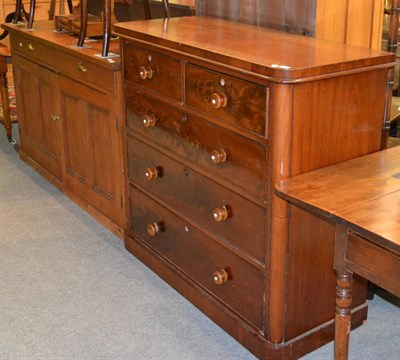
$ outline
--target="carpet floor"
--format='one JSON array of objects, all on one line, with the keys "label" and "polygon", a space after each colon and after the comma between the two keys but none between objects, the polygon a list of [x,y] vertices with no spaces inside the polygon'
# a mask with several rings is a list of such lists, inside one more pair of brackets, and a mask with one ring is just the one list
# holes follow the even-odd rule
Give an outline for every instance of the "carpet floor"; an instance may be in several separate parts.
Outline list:
[{"label": "carpet floor", "polygon": [[[125,250],[122,241],[108,231],[21,160],[7,140],[1,126],[0,138],[0,360],[80,360],[115,359],[144,360],[148,359],[183,360],[245,360],[256,359],[251,354]],[[369,304],[369,321],[351,333],[350,359],[373,360],[377,359],[398,360],[400,352],[400,320],[399,299],[376,296]],[[302,358],[308,360],[333,359],[333,344],[331,343]]]}]

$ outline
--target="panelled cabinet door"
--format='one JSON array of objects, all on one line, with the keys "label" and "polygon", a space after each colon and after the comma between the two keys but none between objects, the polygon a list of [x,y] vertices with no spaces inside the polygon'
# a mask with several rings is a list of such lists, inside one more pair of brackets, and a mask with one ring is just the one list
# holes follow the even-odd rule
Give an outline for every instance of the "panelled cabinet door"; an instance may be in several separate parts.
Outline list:
[{"label": "panelled cabinet door", "polygon": [[65,183],[66,187],[122,227],[122,171],[119,146],[119,138],[115,100],[108,95],[64,77],[60,76],[59,82],[60,86],[61,110],[63,122],[65,161]]},{"label": "panelled cabinet door", "polygon": [[17,55],[13,55],[13,69],[14,73],[16,94],[21,140],[24,151],[34,160],[58,179],[61,180],[62,176],[61,154],[62,148],[62,133],[59,97],[57,96],[58,80],[58,76],[53,72],[43,67],[26,60]]}]

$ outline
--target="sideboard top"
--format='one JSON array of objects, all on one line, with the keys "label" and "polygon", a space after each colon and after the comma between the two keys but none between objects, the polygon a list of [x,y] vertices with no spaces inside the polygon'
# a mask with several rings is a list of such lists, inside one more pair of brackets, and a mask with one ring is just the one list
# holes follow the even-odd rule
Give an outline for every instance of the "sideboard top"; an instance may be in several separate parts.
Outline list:
[{"label": "sideboard top", "polygon": [[381,51],[347,45],[340,43],[316,39],[284,32],[206,16],[187,17],[118,23],[114,25],[114,31],[122,37],[134,39],[147,42],[176,51],[190,54],[238,68],[281,81],[293,82],[312,77],[324,76],[340,72],[355,71],[371,67],[394,67],[394,54]]},{"label": "sideboard top", "polygon": [[27,29],[27,23],[17,23],[19,24],[5,23],[1,24],[1,27],[9,31],[11,35],[11,38],[16,34],[25,38],[30,41],[34,40],[36,42],[42,43],[47,46],[61,50],[62,52],[81,57],[86,60],[115,71],[120,71],[119,44],[115,39],[110,42],[110,53],[117,53],[117,57],[101,58],[102,40],[90,40],[86,39],[83,47],[78,47],[77,44],[78,38],[75,36],[71,36],[65,31],[56,31],[54,21],[43,20],[34,22],[33,29]]}]

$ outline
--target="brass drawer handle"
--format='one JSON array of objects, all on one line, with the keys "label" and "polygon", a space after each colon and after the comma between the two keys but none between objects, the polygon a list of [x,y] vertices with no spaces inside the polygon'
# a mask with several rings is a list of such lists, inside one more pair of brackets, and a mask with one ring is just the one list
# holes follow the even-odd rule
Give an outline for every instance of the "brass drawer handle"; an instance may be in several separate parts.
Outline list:
[{"label": "brass drawer handle", "polygon": [[60,120],[60,116],[52,114],[51,116],[51,120],[54,122],[56,122]]},{"label": "brass drawer handle", "polygon": [[152,127],[154,127],[156,124],[156,119],[154,115],[152,114],[148,115],[145,115],[143,119],[143,126],[147,128]]},{"label": "brass drawer handle", "polygon": [[215,208],[212,213],[214,221],[220,222],[224,221],[231,217],[232,217],[232,212],[228,204],[226,207],[224,204],[224,206],[216,208]]},{"label": "brass drawer handle", "polygon": [[28,46],[29,50],[34,51],[34,45],[31,43],[29,43]]},{"label": "brass drawer handle", "polygon": [[153,76],[154,72],[151,68],[151,67],[140,66],[139,73],[139,75],[142,80],[151,79]]},{"label": "brass drawer handle", "polygon": [[226,161],[227,157],[226,151],[224,149],[220,148],[221,149],[216,149],[211,152],[211,156],[210,157],[213,164],[217,165]]},{"label": "brass drawer handle", "polygon": [[226,107],[227,105],[228,100],[225,94],[223,94],[213,93],[211,99],[211,103],[213,107],[213,108],[218,109]]},{"label": "brass drawer handle", "polygon": [[225,269],[221,269],[219,270],[214,272],[213,275],[213,279],[215,284],[219,286],[223,285],[225,283],[229,280],[229,278],[228,274]]},{"label": "brass drawer handle", "polygon": [[83,63],[79,62],[77,65],[77,67],[78,71],[83,72],[87,72],[87,68]]}]

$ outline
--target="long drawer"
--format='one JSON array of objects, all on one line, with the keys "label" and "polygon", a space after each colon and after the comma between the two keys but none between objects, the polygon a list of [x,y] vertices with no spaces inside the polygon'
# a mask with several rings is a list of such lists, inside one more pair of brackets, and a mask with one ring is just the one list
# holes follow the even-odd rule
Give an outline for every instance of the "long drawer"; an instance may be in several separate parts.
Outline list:
[{"label": "long drawer", "polygon": [[152,51],[138,47],[124,41],[122,50],[124,58],[124,78],[129,81],[162,94],[176,100],[181,100],[181,61],[177,59]]},{"label": "long drawer", "polygon": [[265,195],[266,173],[266,147],[202,119],[184,113],[145,96],[134,90],[126,87],[126,115],[128,127],[160,144],[167,149],[196,164],[230,181],[263,199]]},{"label": "long drawer", "polygon": [[186,64],[185,69],[185,94],[186,104],[190,107],[219,118],[238,127],[262,136],[266,136],[267,120],[268,88],[259,85],[254,83],[236,78],[223,73],[217,72],[191,64]]},{"label": "long drawer", "polygon": [[222,246],[151,199],[131,185],[130,190],[131,216],[132,227],[135,234],[178,268],[200,284],[214,295],[239,314],[260,329],[262,329],[263,319],[263,299],[264,273],[239,257],[228,251]]},{"label": "long drawer", "polygon": [[[204,228],[210,230],[215,234],[234,246],[241,249],[259,261],[264,263],[265,249],[265,244],[264,240],[266,231],[265,218],[265,209],[209,179],[136,139],[132,136],[128,136],[128,165],[129,179],[153,194],[190,218]],[[247,237],[249,233],[253,234],[251,238]]]}]

